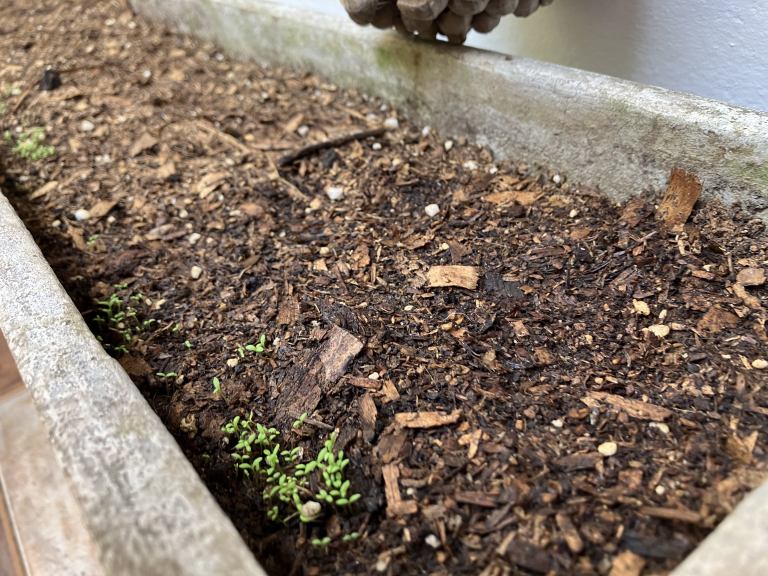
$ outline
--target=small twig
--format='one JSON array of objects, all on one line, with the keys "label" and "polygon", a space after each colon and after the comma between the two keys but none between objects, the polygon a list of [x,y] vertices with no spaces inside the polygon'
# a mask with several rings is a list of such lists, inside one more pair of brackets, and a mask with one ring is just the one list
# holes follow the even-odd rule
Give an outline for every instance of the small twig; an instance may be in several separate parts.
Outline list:
[{"label": "small twig", "polygon": [[[321,421],[306,417],[303,421],[304,424],[312,425],[314,427],[332,431],[335,429],[334,427],[325,423]],[[299,419],[298,415],[295,419]]]},{"label": "small twig", "polygon": [[387,128],[381,127],[379,128],[366,130],[345,135],[309,145],[289,154],[282,156],[278,161],[278,166],[282,167],[291,164],[295,161],[313,154],[321,150],[338,147],[353,141],[366,139],[372,137],[378,137],[387,132]]},{"label": "small twig", "polygon": [[216,137],[225,143],[241,151],[246,155],[252,155],[254,151],[234,137],[224,132],[217,128],[211,123],[205,120],[197,120],[194,124],[199,128],[206,132]]},{"label": "small twig", "polygon": [[657,234],[659,230],[655,230],[644,236],[635,242],[630,247],[625,250],[619,251],[612,254],[602,263],[588,271],[585,275],[593,274],[603,269],[610,264],[613,259],[632,251]]},{"label": "small twig", "polygon": [[306,204],[310,204],[310,198],[306,195],[294,184],[282,176],[271,158],[267,158],[268,161],[272,170],[270,177],[271,180],[282,183],[285,187],[289,196],[296,200]]},{"label": "small twig", "polygon": [[[253,156],[256,151],[232,136],[215,127],[212,123],[206,120],[196,120],[194,125],[217,138],[226,144],[240,151],[246,156]],[[298,187],[280,175],[279,171],[270,158],[267,158],[272,168],[272,174],[271,179],[278,181],[284,185],[287,190],[289,196],[298,201],[309,204],[310,200]]]},{"label": "small twig", "polygon": [[21,95],[19,99],[10,110],[10,114],[15,114],[23,104],[32,92],[37,84],[37,81],[30,84]]}]

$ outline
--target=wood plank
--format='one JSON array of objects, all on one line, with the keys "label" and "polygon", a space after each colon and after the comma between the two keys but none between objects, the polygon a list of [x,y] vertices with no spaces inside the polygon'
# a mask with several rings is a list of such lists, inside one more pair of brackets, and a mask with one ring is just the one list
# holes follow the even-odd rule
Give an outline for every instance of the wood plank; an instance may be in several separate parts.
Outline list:
[{"label": "wood plank", "polygon": [[[21,557],[20,551],[8,512],[3,486],[0,481],[0,574],[12,576],[21,576],[26,574]],[[2,332],[0,332],[0,399],[5,398],[23,388],[23,384]]]},{"label": "wood plank", "polygon": [[20,550],[13,530],[4,495],[4,488],[0,482],[0,574],[11,576],[25,576],[26,574],[21,557]]},{"label": "wood plank", "polygon": [[0,398],[3,398],[11,394],[20,390],[24,387],[17,369],[6,342],[0,331]]}]

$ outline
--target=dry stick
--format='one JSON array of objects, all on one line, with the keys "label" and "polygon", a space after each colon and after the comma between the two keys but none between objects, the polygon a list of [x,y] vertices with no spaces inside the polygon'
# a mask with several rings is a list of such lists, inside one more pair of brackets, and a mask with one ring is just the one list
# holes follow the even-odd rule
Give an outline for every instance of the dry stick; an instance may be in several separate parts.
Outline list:
[{"label": "dry stick", "polygon": [[[232,136],[218,129],[211,123],[205,120],[197,120],[194,124],[205,132],[207,132],[225,143],[241,151],[244,155],[249,156],[253,155],[255,151]],[[272,168],[272,179],[279,181],[287,188],[288,195],[298,201],[305,203],[309,203],[310,199],[295,185],[280,175],[272,160],[267,158]]]},{"label": "dry stick", "polygon": [[334,427],[324,422],[307,417],[304,419],[304,423],[319,428],[331,431],[333,431]]},{"label": "dry stick", "polygon": [[32,92],[37,84],[37,80],[28,86],[20,96],[19,100],[15,104],[10,110],[10,114],[16,114],[20,108]]},{"label": "dry stick", "polygon": [[281,151],[291,148],[286,145],[274,146],[276,145],[255,144],[247,145],[242,143],[238,139],[219,129],[212,123],[206,120],[197,120],[194,124],[201,129],[213,135],[223,141],[240,150],[246,155],[250,155],[257,151]]},{"label": "dry stick", "polygon": [[383,127],[379,128],[371,129],[345,135],[334,138],[306,146],[292,153],[282,156],[278,161],[278,166],[282,167],[290,164],[300,159],[325,149],[338,147],[355,140],[363,140],[372,137],[377,137],[386,133],[387,129]]},{"label": "dry stick", "polygon": [[234,137],[217,128],[211,123],[205,120],[198,120],[194,122],[197,127],[210,134],[227,144],[239,150],[246,155],[252,155],[254,151]]},{"label": "dry stick", "polygon": [[288,195],[290,195],[293,199],[309,205],[311,199],[305,194],[294,184],[280,174],[278,169],[271,158],[268,158],[272,171],[271,178],[280,182],[286,187]]}]

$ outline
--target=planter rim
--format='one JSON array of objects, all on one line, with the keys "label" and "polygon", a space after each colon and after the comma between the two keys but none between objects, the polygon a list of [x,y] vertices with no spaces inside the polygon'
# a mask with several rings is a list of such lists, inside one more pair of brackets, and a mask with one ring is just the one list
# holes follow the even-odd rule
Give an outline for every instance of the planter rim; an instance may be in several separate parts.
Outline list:
[{"label": "planter rim", "polygon": [[223,511],[219,507],[166,428],[119,364],[102,349],[7,199],[0,192],[0,326],[38,414],[48,432],[53,451],[68,481],[106,574],[163,576],[264,575],[262,570]]},{"label": "planter rim", "polygon": [[392,102],[416,120],[440,129],[444,135],[464,135],[490,148],[499,157],[543,164],[566,173],[571,180],[600,189],[606,195],[618,201],[664,187],[673,168],[682,168],[697,175],[703,183],[705,198],[717,198],[729,205],[737,201],[755,215],[768,220],[768,113],[758,112],[691,95],[552,64],[460,46],[414,40],[397,33],[360,27],[345,19],[282,5],[274,0],[130,0],[137,13],[182,32],[211,41],[238,58],[252,58],[264,63],[313,71],[341,86],[361,89]]}]

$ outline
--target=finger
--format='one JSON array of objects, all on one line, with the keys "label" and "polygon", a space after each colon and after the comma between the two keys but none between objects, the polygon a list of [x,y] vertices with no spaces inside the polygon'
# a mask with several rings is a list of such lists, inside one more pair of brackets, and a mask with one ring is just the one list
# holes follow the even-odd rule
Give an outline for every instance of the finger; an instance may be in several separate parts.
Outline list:
[{"label": "finger", "polygon": [[362,25],[370,24],[375,16],[378,0],[342,0],[342,4],[352,20],[356,23]]},{"label": "finger", "polygon": [[526,17],[530,15],[538,9],[539,5],[539,0],[520,0],[517,8],[514,12],[515,16],[522,17]]},{"label": "finger", "polygon": [[403,18],[404,19],[419,20],[424,21],[436,19],[446,8],[449,0],[397,0],[397,6]]},{"label": "finger", "polygon": [[500,22],[500,17],[491,15],[486,12],[482,12],[482,13],[475,15],[472,20],[472,26],[478,33],[488,33],[497,27]]},{"label": "finger", "polygon": [[445,10],[437,20],[437,24],[439,31],[447,37],[451,43],[460,44],[464,42],[471,26],[472,16],[464,16],[456,14],[449,10]]},{"label": "finger", "polygon": [[488,0],[450,0],[448,6],[449,10],[454,13],[461,16],[472,16],[480,13],[484,11],[488,3]]},{"label": "finger", "polygon": [[518,0],[490,0],[485,10],[490,15],[500,17],[514,12],[518,5]]}]

